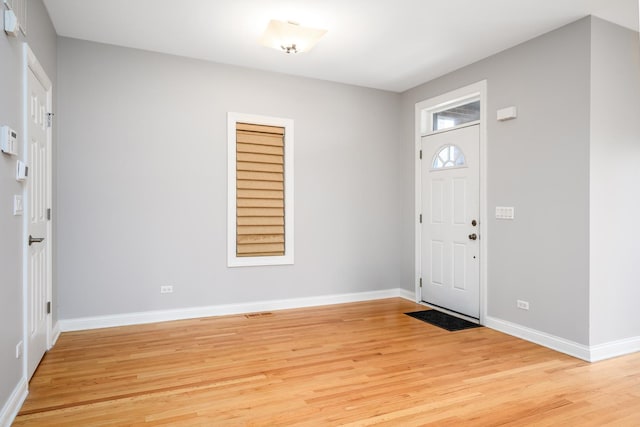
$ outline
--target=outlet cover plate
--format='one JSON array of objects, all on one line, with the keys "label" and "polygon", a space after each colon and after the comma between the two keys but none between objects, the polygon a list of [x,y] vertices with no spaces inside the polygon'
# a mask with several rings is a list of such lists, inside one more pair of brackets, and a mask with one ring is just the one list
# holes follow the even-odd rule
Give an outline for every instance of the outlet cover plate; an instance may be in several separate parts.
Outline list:
[{"label": "outlet cover plate", "polygon": [[514,207],[507,207],[497,206],[495,209],[495,215],[496,219],[507,220],[513,220],[514,218],[514,211],[515,211]]}]

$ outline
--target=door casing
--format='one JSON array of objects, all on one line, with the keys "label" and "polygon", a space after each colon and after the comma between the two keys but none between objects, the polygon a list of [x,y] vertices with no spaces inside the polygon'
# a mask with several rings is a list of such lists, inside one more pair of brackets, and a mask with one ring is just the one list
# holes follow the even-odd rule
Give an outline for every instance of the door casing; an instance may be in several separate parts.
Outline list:
[{"label": "door casing", "polygon": [[439,111],[444,107],[458,103],[470,98],[479,98],[480,102],[479,138],[480,148],[480,221],[479,225],[480,253],[480,317],[480,324],[484,324],[487,311],[487,268],[489,255],[487,250],[489,237],[487,227],[489,215],[487,204],[487,115],[487,81],[483,80],[417,103],[415,107],[415,132],[414,137],[415,169],[415,228],[414,232],[415,250],[415,274],[414,278],[415,288],[415,301],[421,304],[421,293],[420,280],[422,276],[422,258],[421,225],[419,221],[422,208],[422,163],[420,157],[422,137],[428,133],[423,132],[424,124],[424,117],[435,111]]}]

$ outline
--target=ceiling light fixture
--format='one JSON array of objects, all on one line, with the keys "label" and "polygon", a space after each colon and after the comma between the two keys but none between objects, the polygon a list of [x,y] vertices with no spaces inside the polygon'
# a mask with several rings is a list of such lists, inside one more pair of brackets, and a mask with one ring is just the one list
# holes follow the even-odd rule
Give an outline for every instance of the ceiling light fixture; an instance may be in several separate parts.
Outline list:
[{"label": "ceiling light fixture", "polygon": [[328,30],[303,27],[297,23],[289,21],[287,22],[271,20],[264,33],[260,41],[262,45],[283,51],[288,54],[297,53],[301,53],[310,50]]}]

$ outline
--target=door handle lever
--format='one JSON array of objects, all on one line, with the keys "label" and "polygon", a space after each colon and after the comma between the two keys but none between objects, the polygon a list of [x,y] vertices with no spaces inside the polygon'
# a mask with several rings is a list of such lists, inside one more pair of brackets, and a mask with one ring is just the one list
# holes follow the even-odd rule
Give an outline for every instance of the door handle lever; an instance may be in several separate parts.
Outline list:
[{"label": "door handle lever", "polygon": [[45,239],[43,238],[35,238],[30,235],[29,234],[29,238],[28,243],[30,247],[33,243],[38,243],[43,241]]}]

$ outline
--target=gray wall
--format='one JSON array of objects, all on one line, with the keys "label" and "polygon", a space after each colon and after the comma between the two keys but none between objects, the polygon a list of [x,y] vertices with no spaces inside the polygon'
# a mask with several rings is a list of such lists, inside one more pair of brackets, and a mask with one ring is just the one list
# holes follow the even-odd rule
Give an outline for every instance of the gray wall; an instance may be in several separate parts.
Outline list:
[{"label": "gray wall", "polygon": [[[411,221],[414,202],[413,115],[415,103],[484,79],[488,85],[488,163],[487,168],[488,190],[488,238],[488,316],[508,321],[583,344],[589,344],[589,160],[590,19],[586,18],[410,90],[402,94],[403,142],[403,182],[406,225],[402,231],[405,247],[412,247],[415,221]],[[512,105],[518,108],[518,119],[506,122],[496,122],[496,109]],[[515,206],[515,221],[496,221],[492,214],[497,206]],[[517,310],[516,299],[530,302],[530,311]]]},{"label": "gray wall", "polygon": [[[395,229],[401,218],[403,200],[399,191],[399,96],[393,93],[257,71],[59,37],[58,186],[58,233],[57,246],[60,319],[65,319],[163,309],[228,304],[396,288],[410,275],[403,268],[402,241]],[[295,123],[295,266],[226,268],[227,151],[226,116],[228,111],[292,118]],[[173,284],[174,294],[159,295],[160,285]]]},{"label": "gray wall", "polygon": [[[0,407],[6,401],[22,376],[22,361],[15,358],[15,346],[22,338],[22,277],[21,273],[22,259],[21,255],[22,217],[13,217],[12,212],[14,194],[22,194],[23,188],[15,179],[15,167],[16,157],[0,156],[0,273],[1,277],[0,296]],[[21,127],[21,96],[20,92],[21,70],[21,43],[19,39],[7,38],[2,31],[0,37],[0,57],[3,61],[0,72],[0,125],[8,125],[18,131]],[[0,11],[5,8],[0,5]]]},{"label": "gray wall", "polygon": [[640,40],[637,33],[593,17],[591,37],[591,182],[590,187],[591,219],[591,262],[590,266],[591,296],[591,319],[590,344],[595,345],[626,338],[640,336],[640,324],[637,305],[640,300],[640,241],[638,237],[638,220],[640,216],[640,200],[638,189],[640,181],[640,66]]},{"label": "gray wall", "polygon": [[[22,194],[24,187],[15,180],[15,168],[16,160],[22,157],[22,145],[19,157],[0,155],[0,411],[23,376],[22,361],[15,358],[15,349],[22,336],[23,315],[22,310],[22,249],[23,217],[13,217],[13,194]],[[8,125],[18,132],[22,132],[22,44],[26,39],[55,86],[56,78],[56,35],[45,8],[40,0],[28,0],[28,39],[21,36],[17,38],[8,37],[0,30],[0,95],[0,125]],[[4,5],[0,5],[0,11],[4,11]]]},{"label": "gray wall", "polygon": [[[640,335],[634,304],[639,299],[637,254],[640,249],[632,234],[640,209],[634,190],[640,179],[634,160],[640,160],[640,100],[638,34],[589,17],[408,91],[402,95],[227,66],[63,38],[57,39],[41,0],[29,0],[29,42],[53,82],[56,109],[54,227],[57,239],[53,294],[62,319],[140,311],[291,298],[402,287],[413,292],[414,228],[413,112],[415,103],[485,78],[488,82],[488,203],[490,215],[496,205],[516,206],[516,221],[499,223],[489,216],[489,315],[578,342],[592,345]],[[232,111],[294,118],[296,133],[296,265],[287,267],[226,268],[226,111]],[[4,404],[22,376],[22,363],[14,357],[15,346],[22,338],[21,218],[12,217],[12,197],[24,190],[14,179],[15,158],[0,156],[0,404]],[[21,41],[0,35],[0,122],[21,129]],[[519,119],[501,124],[493,119],[496,109],[511,105],[518,106]],[[175,294],[160,296],[158,287],[163,284],[174,284]],[[515,309],[516,298],[530,301],[530,312]]]}]

